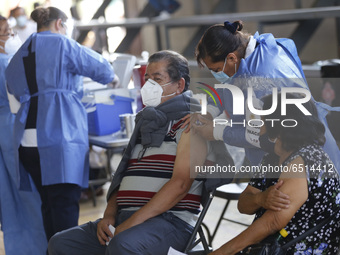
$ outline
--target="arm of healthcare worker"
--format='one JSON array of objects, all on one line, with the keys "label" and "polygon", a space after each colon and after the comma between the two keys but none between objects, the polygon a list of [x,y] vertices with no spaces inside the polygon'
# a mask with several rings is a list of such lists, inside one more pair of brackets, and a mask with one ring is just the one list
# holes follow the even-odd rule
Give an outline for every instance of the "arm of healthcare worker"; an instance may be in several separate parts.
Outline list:
[{"label": "arm of healthcare worker", "polygon": [[[134,226],[142,223],[147,220],[163,213],[175,206],[178,202],[186,196],[195,178],[196,177],[190,175],[190,166],[203,165],[205,161],[207,153],[207,148],[206,141],[197,135],[183,132],[178,144],[172,177],[153,197],[149,202],[137,211],[128,219],[121,224],[116,228],[115,235]],[[195,148],[195,153],[191,153],[192,148]]]},{"label": "arm of healthcare worker", "polygon": [[[222,95],[222,104],[213,105],[209,97],[208,101],[207,110],[207,115],[200,115],[199,113],[195,113],[184,117],[184,125],[187,125],[187,133],[192,126],[195,130],[197,132],[206,139],[210,141],[215,140],[220,140],[230,145],[245,148],[257,148],[257,147],[249,143],[246,138],[246,126],[245,115],[233,115],[233,106],[230,102],[232,98],[231,94],[227,91],[219,89],[218,92]],[[190,120],[190,126],[188,123]]]},{"label": "arm of healthcare worker", "polygon": [[263,192],[260,190],[250,185],[248,185],[246,189],[242,192],[238,201],[238,209],[240,213],[252,215],[260,208],[269,209],[275,211],[279,211],[288,208],[290,204],[290,200],[289,195],[283,193],[280,189],[283,184],[283,180],[279,180],[276,184],[270,187]]},{"label": "arm of healthcare worker", "polygon": [[257,148],[252,145],[247,141],[245,137],[246,131],[242,123],[238,123],[234,122],[234,126],[230,126],[230,122],[228,122],[226,117],[222,113],[221,117],[218,117],[213,120],[206,117],[198,114],[195,119],[192,119],[191,123],[191,127],[198,133],[206,139],[210,141],[215,140],[219,140],[223,141],[229,145],[234,146],[245,148]]},{"label": "arm of healthcare worker", "polygon": [[109,237],[114,237],[109,228],[109,224],[110,225],[114,226],[117,213],[117,204],[116,200],[118,191],[114,191],[108,200],[107,203],[106,209],[105,209],[103,217],[99,222],[97,226],[97,235],[99,242],[103,245],[104,245],[109,241]]},{"label": "arm of healthcare worker", "polygon": [[113,81],[107,84],[108,87],[111,88],[119,88],[120,86],[120,80],[118,76],[116,75],[115,74]]},{"label": "arm of healthcare worker", "polygon": [[[258,219],[251,224],[247,229],[237,236],[212,253],[210,255],[228,255],[234,254],[242,250],[248,246],[259,242],[270,235],[274,234],[286,226],[295,214],[305,202],[308,197],[308,188],[306,178],[292,178],[291,173],[283,173],[280,178],[283,182],[279,190],[286,194],[292,199],[289,207],[281,210],[280,211],[268,210]],[[302,158],[297,158],[289,164],[303,164]]]},{"label": "arm of healthcare worker", "polygon": [[67,69],[72,73],[74,73],[91,78],[93,80],[98,82],[102,84],[115,83],[115,76],[113,68],[111,64],[98,53],[88,48],[81,45],[73,40],[67,40],[65,47],[65,56],[69,59]]}]

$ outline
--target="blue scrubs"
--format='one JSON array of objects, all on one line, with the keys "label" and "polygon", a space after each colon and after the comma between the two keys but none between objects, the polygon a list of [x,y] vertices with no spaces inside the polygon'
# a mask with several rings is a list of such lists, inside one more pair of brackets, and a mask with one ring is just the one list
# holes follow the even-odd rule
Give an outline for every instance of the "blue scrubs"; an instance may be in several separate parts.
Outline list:
[{"label": "blue scrubs", "polygon": [[[63,183],[76,184],[83,187],[88,187],[89,165],[88,153],[89,149],[88,140],[87,115],[81,101],[83,95],[82,76],[86,76],[102,84],[106,84],[112,81],[115,76],[111,65],[97,53],[80,45],[75,41],[62,35],[46,31],[33,34],[14,56],[6,71],[9,92],[15,96],[22,104],[17,114],[15,122],[15,135],[17,148],[19,147],[24,131],[31,99],[36,97],[38,104],[36,125],[37,135],[37,141],[40,159],[42,185],[49,185]],[[33,78],[36,79],[37,93],[31,94],[28,86],[24,61],[32,56],[35,60],[36,67],[32,72],[36,73]]]},{"label": "blue scrubs", "polygon": [[[17,169],[18,162],[15,156],[17,149],[14,145],[13,127],[14,123],[14,116],[10,111],[5,84],[5,70],[8,64],[9,56],[5,54],[0,53],[0,220],[1,226],[4,236],[5,251],[7,255],[24,254],[46,254],[47,242],[42,222],[42,218],[40,209],[41,203],[39,194],[35,188],[33,183],[27,174],[20,184]],[[18,189],[21,185],[21,190]]]},{"label": "blue scrubs", "polygon": [[[260,99],[264,96],[272,93],[272,87],[280,88],[285,87],[298,87],[310,90],[309,89],[294,42],[288,38],[277,39],[271,34],[257,34],[253,35],[257,42],[257,46],[253,52],[246,58],[241,60],[239,68],[234,76],[228,83],[235,85],[242,89],[247,99],[247,88],[251,86],[254,90],[256,97]],[[245,134],[245,128],[241,125],[234,125],[236,126],[224,128],[223,138],[226,143],[235,146],[244,147],[246,155],[252,165],[257,165],[261,162],[264,152],[250,144],[246,141]],[[326,143],[324,147],[325,151],[329,154],[332,160],[340,172],[340,152],[333,137],[329,131],[325,117],[330,107],[320,102],[316,103],[320,119],[326,127]],[[221,111],[225,109],[230,115],[233,122],[241,122],[245,119],[245,115],[233,115],[233,109],[232,105],[233,101],[232,95],[228,89],[216,89],[221,97],[224,108],[220,107]]]}]

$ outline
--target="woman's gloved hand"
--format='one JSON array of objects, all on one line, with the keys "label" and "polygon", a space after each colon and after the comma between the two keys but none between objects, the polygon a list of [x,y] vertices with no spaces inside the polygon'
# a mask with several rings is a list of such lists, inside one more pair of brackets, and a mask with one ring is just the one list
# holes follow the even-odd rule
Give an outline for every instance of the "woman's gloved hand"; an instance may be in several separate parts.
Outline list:
[{"label": "woman's gloved hand", "polygon": [[205,117],[200,114],[195,114],[197,115],[192,116],[190,124],[194,131],[209,141],[213,141],[215,140],[213,132],[214,128],[213,125],[213,120],[210,119]]},{"label": "woman's gloved hand", "polygon": [[107,84],[107,87],[110,88],[120,88],[121,85],[119,77],[116,75],[115,74],[113,81]]}]

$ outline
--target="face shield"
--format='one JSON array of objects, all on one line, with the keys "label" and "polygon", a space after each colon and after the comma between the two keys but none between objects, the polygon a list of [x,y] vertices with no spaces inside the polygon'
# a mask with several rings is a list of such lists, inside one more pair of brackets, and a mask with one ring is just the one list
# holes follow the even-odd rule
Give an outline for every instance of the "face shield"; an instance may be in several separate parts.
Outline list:
[{"label": "face shield", "polygon": [[65,33],[66,36],[70,38],[72,38],[74,27],[74,20],[72,19],[67,19],[67,21],[66,22],[62,22],[62,26],[64,27],[66,32]]}]

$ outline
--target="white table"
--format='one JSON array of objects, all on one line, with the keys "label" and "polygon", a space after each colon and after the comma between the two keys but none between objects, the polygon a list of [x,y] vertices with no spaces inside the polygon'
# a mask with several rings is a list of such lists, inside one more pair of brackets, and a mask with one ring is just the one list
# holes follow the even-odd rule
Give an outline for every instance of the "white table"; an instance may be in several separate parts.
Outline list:
[{"label": "white table", "polygon": [[96,206],[96,196],[95,191],[93,186],[95,185],[99,185],[103,184],[112,180],[112,177],[114,173],[114,171],[111,166],[110,161],[111,158],[113,154],[119,153],[123,153],[129,142],[129,138],[122,134],[118,132],[113,134],[102,136],[97,136],[89,135],[89,144],[92,145],[100,147],[106,149],[107,159],[107,165],[105,169],[106,171],[106,178],[103,178],[89,181],[89,187],[91,188],[94,206]]}]

